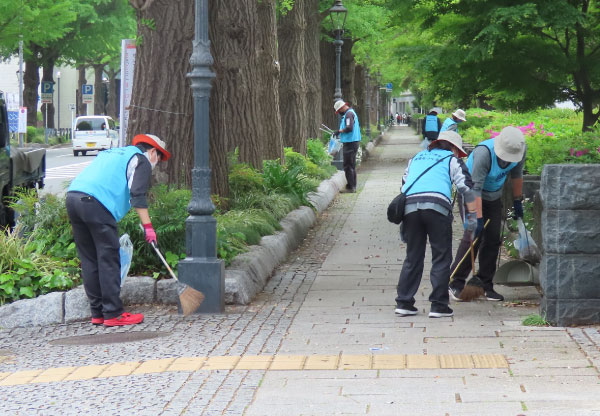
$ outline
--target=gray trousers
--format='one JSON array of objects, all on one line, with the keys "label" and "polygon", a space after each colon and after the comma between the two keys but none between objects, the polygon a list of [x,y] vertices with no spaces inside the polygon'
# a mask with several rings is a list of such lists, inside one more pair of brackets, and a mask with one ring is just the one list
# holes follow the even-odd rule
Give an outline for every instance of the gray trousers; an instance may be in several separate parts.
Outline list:
[{"label": "gray trousers", "polygon": [[120,296],[120,270],[119,239],[116,221],[107,209],[93,197],[81,192],[67,192],[66,207],[72,227],[74,238],[81,264],[83,284],[90,303],[92,317],[97,318],[111,319],[122,314],[124,310]]}]

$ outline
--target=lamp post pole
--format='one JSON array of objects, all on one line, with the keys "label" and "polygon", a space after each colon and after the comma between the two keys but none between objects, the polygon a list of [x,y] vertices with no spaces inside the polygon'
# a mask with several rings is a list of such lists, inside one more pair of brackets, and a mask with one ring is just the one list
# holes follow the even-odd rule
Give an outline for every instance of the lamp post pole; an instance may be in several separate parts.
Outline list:
[{"label": "lamp post pole", "polygon": [[186,258],[179,262],[178,268],[180,281],[205,294],[205,299],[198,311],[212,313],[224,311],[224,262],[217,258],[216,241],[216,221],[212,214],[216,210],[210,198],[211,185],[209,129],[209,104],[212,80],[215,76],[211,69],[213,59],[210,53],[210,41],[208,35],[208,0],[195,0],[195,32],[192,55],[190,59],[192,70],[187,76],[191,81],[194,104],[194,166],[192,170],[192,197],[188,207],[189,216],[186,220]]},{"label": "lamp post pole", "polygon": [[58,72],[57,73],[57,120],[57,130],[60,130],[60,82],[61,75],[60,71]]},{"label": "lamp post pole", "polygon": [[338,100],[342,99],[341,82],[341,54],[343,42],[341,39],[341,34],[342,30],[338,29],[336,31],[336,40],[334,41],[336,57],[336,85],[334,95],[334,103]]},{"label": "lamp post pole", "polygon": [[370,113],[371,104],[370,89],[370,76],[368,68],[367,67],[365,79],[366,83],[366,132],[367,136],[371,141]]},{"label": "lamp post pole", "polygon": [[381,113],[380,96],[380,72],[378,71],[376,75],[377,88],[376,99],[376,104],[377,112],[376,110],[377,120],[377,126],[379,131],[382,132],[382,129],[380,121],[381,121],[381,116],[380,111]]}]

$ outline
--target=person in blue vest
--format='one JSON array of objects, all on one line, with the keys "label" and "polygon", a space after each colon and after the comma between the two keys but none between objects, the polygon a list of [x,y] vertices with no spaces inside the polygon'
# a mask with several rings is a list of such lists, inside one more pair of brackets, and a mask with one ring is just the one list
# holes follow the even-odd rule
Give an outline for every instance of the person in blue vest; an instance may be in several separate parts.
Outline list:
[{"label": "person in blue vest", "polygon": [[341,119],[339,129],[336,133],[339,137],[342,144],[343,142],[343,167],[347,183],[345,188],[345,192],[356,193],[357,180],[356,167],[356,156],[360,145],[361,137],[360,127],[358,118],[354,110],[347,103],[342,100],[337,100],[334,104],[334,108],[337,114],[341,114]]},{"label": "person in blue vest", "polygon": [[442,124],[440,120],[437,115],[437,110],[432,109],[422,121],[422,130],[423,138],[425,141],[425,148],[428,147],[431,142],[437,139],[441,128]]},{"label": "person in blue vest", "polygon": [[440,129],[440,133],[444,131],[452,131],[459,132],[458,128],[458,124],[466,121],[466,115],[465,111],[461,109],[457,109],[453,114],[452,112],[452,117],[447,118],[442,125]]},{"label": "person in blue vest", "polygon": [[464,198],[468,211],[465,224],[466,232],[472,233],[477,227],[475,200],[472,190],[472,182],[467,167],[460,158],[467,155],[462,147],[462,137],[455,132],[441,132],[437,140],[431,143],[429,148],[418,153],[410,160],[403,178],[402,193],[411,186],[406,195],[405,213],[401,231],[403,241],[407,243],[406,254],[398,282],[395,313],[400,316],[408,316],[417,314],[418,310],[415,306],[415,295],[419,287],[423,273],[425,252],[428,238],[431,247],[432,255],[432,266],[430,272],[432,291],[429,297],[431,308],[429,314],[430,318],[449,317],[453,315],[453,311],[449,306],[448,286],[450,277],[450,265],[452,261],[452,213],[451,190],[453,183]]},{"label": "person in blue vest", "polygon": [[[480,237],[474,246],[475,253],[479,255],[479,270],[469,283],[483,288],[486,299],[492,301],[503,301],[505,297],[495,291],[493,285],[493,279],[496,269],[496,263],[501,243],[502,203],[502,189],[508,174],[510,174],[514,199],[513,206],[515,217],[523,218],[522,196],[523,178],[523,168],[526,157],[526,146],[523,133],[517,128],[509,126],[502,129],[501,133],[496,137],[482,142],[474,148],[467,161],[467,165],[473,181],[477,213],[477,227],[475,235]],[[470,261],[460,262],[470,248],[471,236],[465,233],[460,243],[451,269],[456,271],[454,279],[449,288],[450,296],[456,301],[461,301],[461,293],[465,286],[466,279],[472,269]],[[489,219],[489,224],[484,228],[484,224]]]},{"label": "person in blue vest", "polygon": [[150,186],[152,170],[158,162],[168,160],[171,156],[165,147],[165,143],[155,135],[147,134],[139,134],[134,137],[131,146],[110,149],[99,153],[92,163],[87,167],[73,180],[68,189],[66,199],[66,206],[81,264],[83,285],[89,300],[93,325],[118,326],[137,324],[144,320],[143,314],[133,314],[125,312],[120,297],[120,248],[117,224],[133,206],[137,213],[144,228],[147,243],[156,243],[156,235],[149,215],[146,195]]}]

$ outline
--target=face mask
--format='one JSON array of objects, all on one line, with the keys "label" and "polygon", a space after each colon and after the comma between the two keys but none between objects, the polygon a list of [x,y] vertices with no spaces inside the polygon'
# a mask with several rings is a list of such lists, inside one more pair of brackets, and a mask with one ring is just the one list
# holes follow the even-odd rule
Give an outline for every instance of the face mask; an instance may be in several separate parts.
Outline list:
[{"label": "face mask", "polygon": [[151,165],[151,168],[154,169],[158,162],[158,157],[157,155],[156,160],[157,161],[153,162],[151,157],[149,153],[147,152],[146,151],[145,155],[149,161]]}]

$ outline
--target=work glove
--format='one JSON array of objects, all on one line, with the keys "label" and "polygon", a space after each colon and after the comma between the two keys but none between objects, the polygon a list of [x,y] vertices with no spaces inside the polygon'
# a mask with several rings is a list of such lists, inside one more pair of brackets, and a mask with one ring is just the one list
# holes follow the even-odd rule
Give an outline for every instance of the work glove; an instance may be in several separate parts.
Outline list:
[{"label": "work glove", "polygon": [[472,212],[474,213],[468,213],[465,220],[464,227],[465,231],[472,235],[473,235],[477,228],[477,216],[476,212]]},{"label": "work glove", "polygon": [[475,239],[476,238],[480,235],[484,228],[484,219],[482,218],[477,218],[477,223],[475,231],[473,238]]},{"label": "work glove", "polygon": [[522,201],[520,200],[514,200],[513,203],[514,213],[514,217],[517,218],[523,218],[524,214],[523,212],[523,208]]},{"label": "work glove", "polygon": [[150,244],[154,243],[156,245],[157,241],[156,233],[151,223],[146,223],[148,224],[142,224],[142,225],[144,229],[145,237],[146,241]]}]

